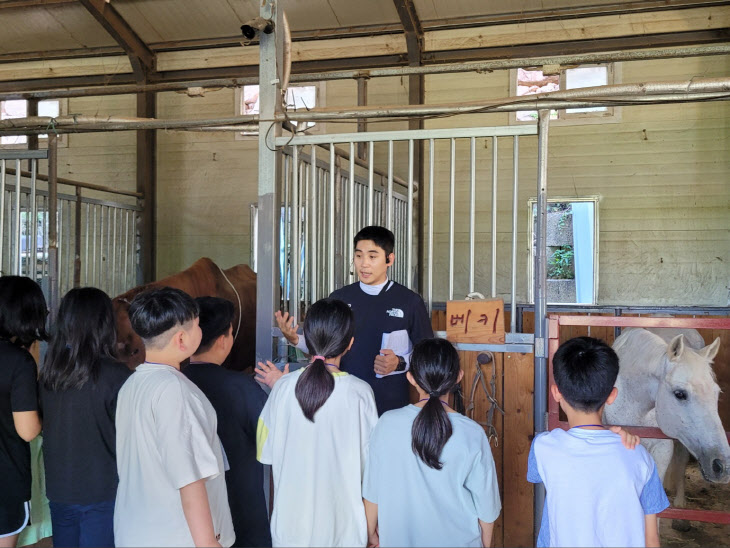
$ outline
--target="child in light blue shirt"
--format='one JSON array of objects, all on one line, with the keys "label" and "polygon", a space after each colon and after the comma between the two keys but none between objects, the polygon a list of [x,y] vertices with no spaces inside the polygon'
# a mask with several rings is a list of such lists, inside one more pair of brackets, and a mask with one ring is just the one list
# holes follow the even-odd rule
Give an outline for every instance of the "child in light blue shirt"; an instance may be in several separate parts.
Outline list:
[{"label": "child in light blue shirt", "polygon": [[448,341],[441,339],[426,339],[415,345],[411,359],[410,370],[406,373],[408,380],[418,391],[420,400],[417,404],[386,412],[379,420],[371,436],[363,484],[363,496],[368,524],[368,545],[417,547],[424,546],[490,546],[493,524],[499,515],[501,507],[494,462],[484,430],[474,421],[457,413],[447,405],[447,396],[462,377],[458,353]]},{"label": "child in light blue shirt", "polygon": [[551,386],[552,394],[566,414],[571,428],[567,432],[560,429],[538,435],[533,442],[528,460],[528,481],[545,484],[547,495],[537,542],[537,547],[560,546],[659,546],[657,514],[667,508],[669,504],[652,457],[641,445],[634,452],[625,448],[619,435],[603,426],[601,421],[604,405],[613,403],[617,395],[615,384],[619,369],[618,356],[604,341],[587,337],[578,337],[565,342],[555,354],[553,361],[555,384]]}]

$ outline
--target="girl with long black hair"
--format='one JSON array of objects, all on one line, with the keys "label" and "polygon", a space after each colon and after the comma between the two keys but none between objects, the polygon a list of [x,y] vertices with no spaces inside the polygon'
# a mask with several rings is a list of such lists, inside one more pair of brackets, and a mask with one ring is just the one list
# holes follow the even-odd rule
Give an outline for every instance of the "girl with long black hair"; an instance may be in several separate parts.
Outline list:
[{"label": "girl with long black hair", "polygon": [[368,440],[378,417],[372,389],[367,383],[340,370],[341,359],[353,344],[354,318],[348,304],[334,299],[324,299],[312,304],[302,327],[313,357],[311,365],[282,377],[275,385],[260,416],[257,431],[257,457],[260,462],[272,465],[275,492],[271,528],[273,546],[366,546],[367,532],[361,485]]},{"label": "girl with long black hair", "polygon": [[40,376],[40,397],[44,423],[43,433],[47,496],[50,502],[54,547],[114,546],[113,516],[117,485],[115,412],[118,391],[131,373],[127,367],[115,359],[116,338],[115,317],[110,298],[100,289],[88,287],[70,290],[62,299],[52,337]]},{"label": "girl with long black hair", "polygon": [[447,397],[462,377],[458,353],[451,343],[442,339],[425,339],[414,347],[407,378],[420,395],[418,403],[382,414],[371,437],[363,489],[368,525],[369,546],[490,546],[493,523],[498,517],[501,507],[494,462],[485,432],[480,425],[450,408]]},{"label": "girl with long black hair", "polygon": [[45,327],[47,313],[46,302],[40,287],[31,278],[16,276],[1,276],[0,281],[0,479],[2,494],[0,498],[0,547],[15,547],[20,533],[28,523],[30,512],[31,486],[31,460],[29,443],[40,433],[41,425],[38,410],[37,365],[28,348],[36,341],[47,339]]}]

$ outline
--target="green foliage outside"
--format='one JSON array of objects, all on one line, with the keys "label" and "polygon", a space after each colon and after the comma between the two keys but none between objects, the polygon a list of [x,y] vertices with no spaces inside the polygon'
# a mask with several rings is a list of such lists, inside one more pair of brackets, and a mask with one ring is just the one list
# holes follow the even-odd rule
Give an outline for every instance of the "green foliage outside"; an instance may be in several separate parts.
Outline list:
[{"label": "green foliage outside", "polygon": [[573,263],[574,255],[573,246],[569,245],[557,247],[548,261],[548,268],[547,277],[550,279],[575,279],[574,265]]}]

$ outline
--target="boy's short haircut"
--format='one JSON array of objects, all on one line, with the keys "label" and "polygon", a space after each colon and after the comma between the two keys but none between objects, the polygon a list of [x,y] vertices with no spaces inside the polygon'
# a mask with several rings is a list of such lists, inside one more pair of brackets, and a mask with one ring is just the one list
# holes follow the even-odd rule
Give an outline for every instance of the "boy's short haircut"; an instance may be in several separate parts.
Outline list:
[{"label": "boy's short haircut", "polygon": [[582,412],[594,412],[599,410],[605,403],[614,387],[619,370],[619,359],[613,349],[603,341],[595,338],[587,337],[576,337],[565,342],[558,349],[553,358],[553,373],[556,384],[565,401],[572,407]]},{"label": "boy's short haircut", "polygon": [[136,295],[129,306],[129,317],[132,328],[143,341],[146,347],[161,348],[165,346],[169,340],[161,340],[160,336],[166,333],[177,325],[181,326],[197,317],[199,312],[198,306],[193,298],[179,289],[168,287],[150,289]]},{"label": "boy's short haircut", "polygon": [[384,250],[386,257],[395,251],[395,237],[393,232],[382,226],[368,226],[361,229],[354,237],[353,248],[357,247],[358,242],[366,240],[373,241],[376,245]]},{"label": "boy's short haircut", "polygon": [[196,354],[208,351],[219,337],[228,333],[231,328],[235,311],[233,303],[223,298],[211,297],[208,296],[204,297],[199,297],[195,299],[199,309],[199,323],[202,333],[202,338]]}]

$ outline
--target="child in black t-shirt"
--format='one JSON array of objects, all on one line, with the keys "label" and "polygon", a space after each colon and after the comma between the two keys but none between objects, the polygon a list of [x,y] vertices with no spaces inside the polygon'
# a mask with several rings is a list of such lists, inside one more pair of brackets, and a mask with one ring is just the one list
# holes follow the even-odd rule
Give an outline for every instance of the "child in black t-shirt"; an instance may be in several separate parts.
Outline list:
[{"label": "child in black t-shirt", "polygon": [[37,383],[37,364],[28,349],[35,341],[47,338],[45,327],[47,312],[45,299],[39,285],[28,277],[4,276],[0,278],[0,476],[2,483],[2,495],[0,499],[0,547],[14,547],[20,533],[28,523],[30,512],[29,504],[31,497],[31,464],[29,443],[40,433],[41,424],[38,412]]}]

